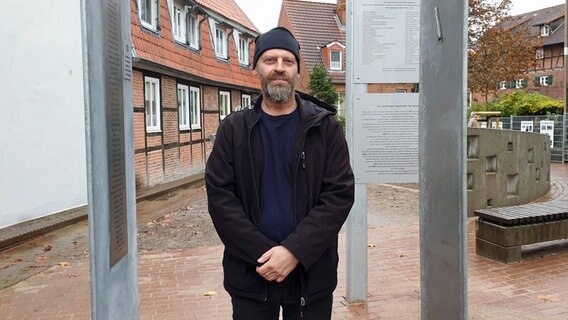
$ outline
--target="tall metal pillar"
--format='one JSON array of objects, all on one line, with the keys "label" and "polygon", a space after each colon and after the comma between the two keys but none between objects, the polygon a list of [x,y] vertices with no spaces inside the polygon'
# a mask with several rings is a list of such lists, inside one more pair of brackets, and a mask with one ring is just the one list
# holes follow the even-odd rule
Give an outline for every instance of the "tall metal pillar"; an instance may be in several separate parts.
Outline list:
[{"label": "tall metal pillar", "polygon": [[[347,243],[346,276],[347,302],[351,304],[367,303],[368,281],[367,236],[367,187],[365,183],[358,183],[356,180],[355,189],[355,201],[347,221]],[[346,137],[350,147],[350,155],[352,167],[354,167],[354,112],[355,105],[354,101],[353,68],[354,59],[353,48],[353,34],[354,30],[353,17],[353,6],[351,1],[347,1],[346,15],[347,17],[347,43],[346,50],[347,60],[346,103],[347,107],[346,118]]]},{"label": "tall metal pillar", "polygon": [[139,318],[139,307],[137,265],[136,225],[133,131],[131,43],[130,22],[130,0],[81,0],[86,128],[90,254],[91,264],[91,296],[92,320],[122,320]]},{"label": "tall metal pillar", "polygon": [[467,1],[421,0],[420,65],[420,241],[421,263],[421,319],[425,320],[450,319],[454,320],[467,319],[467,270],[466,241],[467,205],[464,181],[466,180],[466,135],[465,114],[467,99]]}]

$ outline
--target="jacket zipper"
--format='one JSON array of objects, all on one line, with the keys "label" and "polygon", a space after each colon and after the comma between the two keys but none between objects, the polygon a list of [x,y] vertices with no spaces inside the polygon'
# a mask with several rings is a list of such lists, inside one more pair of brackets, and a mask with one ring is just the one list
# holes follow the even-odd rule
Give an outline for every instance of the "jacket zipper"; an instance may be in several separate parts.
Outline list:
[{"label": "jacket zipper", "polygon": [[[256,181],[255,169],[251,147],[251,137],[253,128],[257,123],[255,122],[250,128],[248,131],[248,136],[249,156],[252,170],[253,186],[256,197],[256,201],[257,211],[259,222],[259,229],[262,230],[262,217],[260,213],[260,206],[259,201],[260,197],[259,196],[259,192]],[[264,301],[265,303],[268,299],[268,282],[265,281],[265,288]]]},{"label": "jacket zipper", "polygon": [[300,306],[300,319],[303,319],[303,311],[306,304],[306,302],[304,296],[304,284],[303,286],[304,279],[304,275],[303,270],[300,270],[300,283],[301,287]]}]

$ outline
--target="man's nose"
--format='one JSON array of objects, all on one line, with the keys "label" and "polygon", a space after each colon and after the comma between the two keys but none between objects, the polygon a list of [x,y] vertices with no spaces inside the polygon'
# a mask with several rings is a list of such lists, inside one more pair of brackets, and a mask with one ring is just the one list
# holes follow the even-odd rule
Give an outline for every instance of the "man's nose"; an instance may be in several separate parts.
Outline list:
[{"label": "man's nose", "polygon": [[277,71],[283,71],[284,69],[284,62],[282,58],[279,58],[277,61],[276,65],[275,67]]}]

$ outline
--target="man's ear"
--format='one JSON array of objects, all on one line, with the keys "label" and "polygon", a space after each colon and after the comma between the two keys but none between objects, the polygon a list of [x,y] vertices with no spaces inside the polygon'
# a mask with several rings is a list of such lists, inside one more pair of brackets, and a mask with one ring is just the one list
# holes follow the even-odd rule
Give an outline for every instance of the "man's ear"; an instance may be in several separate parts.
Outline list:
[{"label": "man's ear", "polygon": [[253,70],[253,74],[254,76],[258,76],[257,68],[254,68]]}]

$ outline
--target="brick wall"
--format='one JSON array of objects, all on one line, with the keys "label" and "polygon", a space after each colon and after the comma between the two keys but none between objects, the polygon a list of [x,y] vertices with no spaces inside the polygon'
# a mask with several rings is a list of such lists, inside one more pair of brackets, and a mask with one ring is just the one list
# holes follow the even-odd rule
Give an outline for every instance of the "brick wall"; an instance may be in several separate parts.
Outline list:
[{"label": "brick wall", "polygon": [[144,88],[144,71],[134,69],[133,76],[134,139],[135,143],[135,171],[137,188],[141,189],[184,178],[204,170],[205,162],[205,149],[210,150],[212,145],[208,138],[210,134],[214,134],[219,126],[218,96],[219,88],[212,86],[203,86],[197,83],[190,83],[191,86],[200,88],[201,98],[201,120],[202,128],[191,130],[179,130],[177,99],[177,87],[178,79],[171,76],[151,74],[160,79],[161,119],[161,132],[147,133],[145,127]]}]

